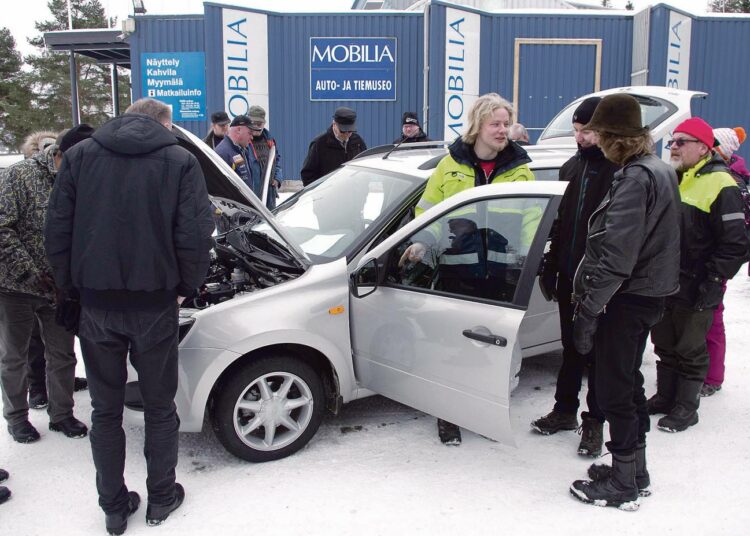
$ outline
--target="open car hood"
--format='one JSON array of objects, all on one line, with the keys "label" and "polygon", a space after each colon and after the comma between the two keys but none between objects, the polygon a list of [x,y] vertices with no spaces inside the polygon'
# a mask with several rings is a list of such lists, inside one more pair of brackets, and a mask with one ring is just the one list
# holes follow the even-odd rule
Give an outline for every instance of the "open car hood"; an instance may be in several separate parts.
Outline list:
[{"label": "open car hood", "polygon": [[173,133],[178,139],[180,145],[196,157],[201,166],[205,178],[208,193],[213,203],[235,226],[241,226],[248,222],[260,219],[265,220],[277,235],[276,240],[288,249],[291,255],[299,261],[303,267],[310,264],[310,260],[299,245],[294,240],[278,223],[275,217],[253,192],[217,154],[201,140],[192,133],[181,127],[173,125]]}]

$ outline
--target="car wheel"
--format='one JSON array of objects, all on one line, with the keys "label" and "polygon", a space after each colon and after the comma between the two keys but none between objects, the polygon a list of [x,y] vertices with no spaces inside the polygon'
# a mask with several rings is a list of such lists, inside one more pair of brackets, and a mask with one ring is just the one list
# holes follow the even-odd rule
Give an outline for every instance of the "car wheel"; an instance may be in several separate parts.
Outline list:
[{"label": "car wheel", "polygon": [[323,383],[319,374],[307,364],[295,358],[283,357],[272,357],[250,362],[238,371],[222,386],[215,403],[212,418],[213,427],[219,440],[228,451],[238,457],[251,462],[264,462],[280,459],[292,454],[305,446],[315,433],[321,422],[325,405]]}]

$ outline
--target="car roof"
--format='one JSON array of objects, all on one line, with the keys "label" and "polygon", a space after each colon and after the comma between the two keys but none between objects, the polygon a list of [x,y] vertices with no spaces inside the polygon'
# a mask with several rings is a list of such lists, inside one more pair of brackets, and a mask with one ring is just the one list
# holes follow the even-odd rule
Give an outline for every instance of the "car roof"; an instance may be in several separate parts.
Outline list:
[{"label": "car roof", "polygon": [[[378,146],[363,153],[347,163],[346,165],[407,174],[425,179],[429,178],[440,160],[448,154],[447,146],[452,142],[439,141],[407,144],[396,147],[391,153],[387,152],[394,149],[393,145]],[[532,170],[541,169],[558,168],[575,153],[575,148],[568,145],[530,145],[523,147],[531,159],[529,166]]]}]

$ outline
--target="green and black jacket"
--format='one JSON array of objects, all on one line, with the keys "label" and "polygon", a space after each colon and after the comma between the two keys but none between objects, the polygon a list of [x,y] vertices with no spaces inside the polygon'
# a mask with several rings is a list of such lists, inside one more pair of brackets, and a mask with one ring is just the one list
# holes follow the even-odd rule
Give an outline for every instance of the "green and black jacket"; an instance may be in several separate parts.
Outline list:
[{"label": "green and black jacket", "polygon": [[748,258],[748,247],[741,193],[722,159],[714,154],[683,173],[680,178],[679,189],[681,197],[681,240],[680,291],[674,298],[692,303],[696,301],[698,286],[709,276],[730,280]]}]

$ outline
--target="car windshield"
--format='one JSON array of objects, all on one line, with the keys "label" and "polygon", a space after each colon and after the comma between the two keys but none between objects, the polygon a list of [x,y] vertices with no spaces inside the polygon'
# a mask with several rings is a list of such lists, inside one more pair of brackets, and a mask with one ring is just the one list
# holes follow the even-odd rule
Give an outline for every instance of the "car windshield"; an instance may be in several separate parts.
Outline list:
[{"label": "car windshield", "polygon": [[[349,248],[370,225],[376,225],[411,192],[423,181],[416,177],[349,165],[338,169],[312,186],[307,188],[278,208],[275,214],[276,223],[297,243],[313,262],[319,263],[331,261],[346,255]],[[259,222],[251,229],[275,236],[266,222]]]},{"label": "car windshield", "polygon": [[[633,95],[638,101],[641,108],[642,124],[646,125],[652,130],[659,124],[676,111],[677,107],[671,103],[656,98],[637,95]],[[565,137],[573,137],[572,119],[573,114],[580,102],[580,100],[572,103],[562,110],[550,123],[540,136],[540,140]]]}]

